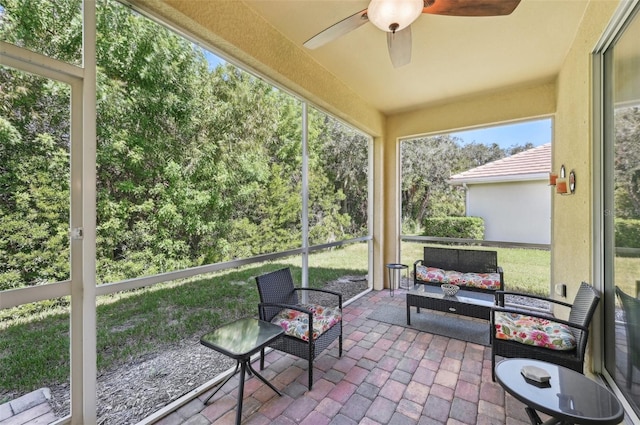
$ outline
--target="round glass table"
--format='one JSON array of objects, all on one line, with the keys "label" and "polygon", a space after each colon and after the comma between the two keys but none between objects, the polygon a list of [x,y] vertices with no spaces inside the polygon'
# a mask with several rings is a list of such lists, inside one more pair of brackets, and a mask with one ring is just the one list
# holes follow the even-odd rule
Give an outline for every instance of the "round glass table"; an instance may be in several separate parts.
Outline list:
[{"label": "round glass table", "polygon": [[[623,407],[614,394],[607,388],[582,374],[570,369],[549,363],[530,359],[515,358],[504,360],[497,364],[495,370],[496,380],[505,390],[527,406],[525,409],[533,425],[538,425],[543,423],[537,413],[539,411],[552,417],[543,424],[587,424],[610,425],[619,424],[624,415]],[[535,366],[544,370],[551,377],[545,385],[527,379],[522,375],[521,371],[524,366]]]}]

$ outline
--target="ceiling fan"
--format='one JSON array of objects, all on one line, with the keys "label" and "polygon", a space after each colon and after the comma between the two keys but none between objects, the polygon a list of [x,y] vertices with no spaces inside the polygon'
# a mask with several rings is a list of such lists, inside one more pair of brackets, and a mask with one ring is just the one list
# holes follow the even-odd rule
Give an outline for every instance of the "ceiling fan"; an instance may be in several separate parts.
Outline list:
[{"label": "ceiling fan", "polygon": [[522,0],[371,0],[369,7],[346,18],[327,28],[308,40],[303,44],[306,48],[315,49],[348,33],[366,23],[370,22],[383,31],[387,32],[387,42],[390,59],[395,68],[408,64],[411,60],[411,30],[410,25],[423,13],[438,15],[460,16],[467,17],[502,16],[511,14]]}]

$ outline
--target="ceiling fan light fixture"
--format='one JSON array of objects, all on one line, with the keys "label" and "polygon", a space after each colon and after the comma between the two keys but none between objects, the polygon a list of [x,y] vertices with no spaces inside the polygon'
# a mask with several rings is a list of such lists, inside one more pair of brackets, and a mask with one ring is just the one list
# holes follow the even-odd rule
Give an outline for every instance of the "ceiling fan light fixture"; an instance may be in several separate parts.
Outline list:
[{"label": "ceiling fan light fixture", "polygon": [[421,15],[424,5],[424,0],[372,0],[367,10],[367,15],[370,22],[380,29],[387,32],[394,32],[399,31],[405,28],[415,21]]}]

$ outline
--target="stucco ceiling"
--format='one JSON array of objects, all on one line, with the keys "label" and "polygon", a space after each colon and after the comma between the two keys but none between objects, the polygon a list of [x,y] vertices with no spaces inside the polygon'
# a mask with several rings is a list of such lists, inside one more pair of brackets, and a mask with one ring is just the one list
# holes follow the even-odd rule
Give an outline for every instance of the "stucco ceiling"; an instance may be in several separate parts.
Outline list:
[{"label": "stucco ceiling", "polygon": [[412,25],[413,46],[411,64],[394,69],[388,56],[385,33],[369,23],[315,50],[304,49],[302,43],[329,26],[367,7],[368,0],[246,0],[246,4],[288,39],[305,50],[316,62],[345,83],[374,107],[386,114],[399,112],[467,96],[471,96],[511,87],[553,80],[557,74],[572,42],[587,5],[587,0],[523,0],[511,15],[499,17],[454,17],[423,14]]}]

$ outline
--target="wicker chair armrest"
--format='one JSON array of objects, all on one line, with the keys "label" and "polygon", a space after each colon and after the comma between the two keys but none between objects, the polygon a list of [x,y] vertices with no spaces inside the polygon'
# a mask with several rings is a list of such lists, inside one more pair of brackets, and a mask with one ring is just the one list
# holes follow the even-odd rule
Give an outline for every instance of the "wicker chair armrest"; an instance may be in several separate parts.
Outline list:
[{"label": "wicker chair armrest", "polygon": [[414,263],[414,267],[420,264],[423,264],[423,259],[418,259],[420,260],[416,260]]},{"label": "wicker chair armrest", "polygon": [[542,296],[512,291],[497,290],[495,293],[495,304],[498,306],[504,306],[504,295],[514,295],[518,296],[532,299],[536,299],[548,302],[552,304],[563,306],[571,308],[572,304],[558,300]]},{"label": "wicker chair armrest", "polygon": [[[277,307],[283,309],[290,309],[298,311],[309,315],[311,321],[313,317],[313,313],[309,310],[302,307],[298,305],[283,304],[277,303],[259,303],[258,305],[259,311],[263,311],[266,307]],[[261,316],[265,316],[262,313]]]},{"label": "wicker chair armrest", "polygon": [[523,314],[527,316],[553,321],[553,322],[563,324],[572,328],[588,333],[588,326],[585,326],[562,319],[554,317],[550,317],[547,315],[526,310],[524,311],[519,309],[494,306],[491,310],[491,323],[495,325],[495,312],[501,312],[519,314]]},{"label": "wicker chair armrest", "polygon": [[318,292],[325,293],[337,296],[338,298],[339,303],[339,307],[342,308],[342,294],[338,292],[330,290],[317,288],[294,288],[294,291],[301,291]]}]

